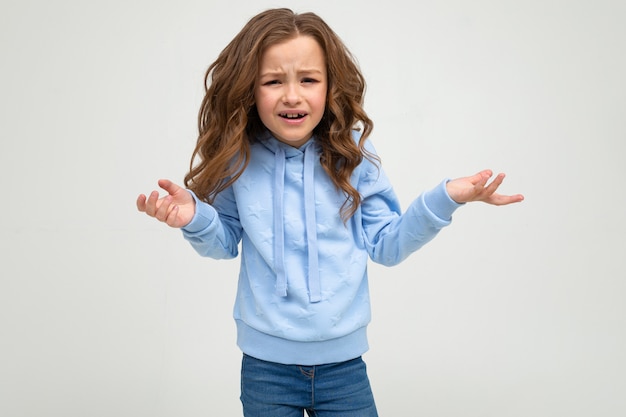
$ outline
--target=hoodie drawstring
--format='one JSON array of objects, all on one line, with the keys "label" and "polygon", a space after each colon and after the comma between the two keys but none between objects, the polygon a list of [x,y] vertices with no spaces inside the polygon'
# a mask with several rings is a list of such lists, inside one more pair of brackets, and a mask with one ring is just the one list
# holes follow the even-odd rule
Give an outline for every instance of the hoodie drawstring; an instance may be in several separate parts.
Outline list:
[{"label": "hoodie drawstring", "polygon": [[308,252],[308,278],[310,302],[319,302],[321,299],[321,294],[318,261],[317,232],[315,209],[314,176],[315,156],[315,144],[311,144],[305,148],[304,169],[304,186],[305,212],[306,232]]},{"label": "hoodie drawstring", "polygon": [[[305,222],[308,256],[308,281],[310,302],[314,303],[321,301],[321,291],[318,262],[317,233],[315,208],[314,173],[316,150],[315,144],[311,143],[305,148],[304,157],[304,188]],[[287,296],[287,280],[284,262],[284,204],[283,197],[284,193],[285,161],[285,151],[279,146],[275,153],[274,200],[274,244],[276,283],[276,294],[283,297]]]},{"label": "hoodie drawstring", "polygon": [[284,191],[285,159],[285,154],[283,149],[279,147],[275,153],[274,199],[274,255],[275,259],[274,264],[275,272],[277,276],[276,281],[276,294],[283,297],[287,295],[287,282],[284,263],[284,217],[283,213],[284,209],[283,199]]}]

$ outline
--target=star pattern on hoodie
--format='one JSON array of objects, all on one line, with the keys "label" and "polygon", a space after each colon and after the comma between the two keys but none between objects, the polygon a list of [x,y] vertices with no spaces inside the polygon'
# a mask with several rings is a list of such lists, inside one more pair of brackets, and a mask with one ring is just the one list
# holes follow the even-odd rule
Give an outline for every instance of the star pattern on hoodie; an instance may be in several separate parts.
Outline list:
[{"label": "star pattern on hoodie", "polygon": [[316,312],[306,308],[300,307],[297,310],[296,316],[295,316],[298,320],[309,321],[318,314]]},{"label": "star pattern on hoodie", "polygon": [[281,317],[277,319],[274,327],[276,331],[284,336],[286,336],[290,330],[293,330],[294,328],[289,319],[285,317]]},{"label": "star pattern on hoodie", "polygon": [[259,220],[261,219],[261,212],[265,212],[269,211],[258,201],[256,201],[252,204],[248,205],[249,215],[250,217],[255,218]]},{"label": "star pattern on hoodie", "polygon": [[[220,201],[220,208],[228,218],[240,220],[224,224],[235,232],[227,236],[242,237],[242,263],[237,300],[234,315],[242,332],[252,329],[243,339],[242,350],[263,350],[264,336],[285,338],[284,344],[263,353],[270,360],[284,359],[285,354],[298,358],[306,354],[306,360],[316,360],[316,353],[295,351],[291,342],[322,341],[319,357],[331,357],[342,360],[341,356],[367,348],[364,329],[371,317],[370,300],[367,287],[367,264],[370,253],[374,262],[380,262],[380,253],[407,251],[392,236],[380,241],[376,240],[382,224],[381,218],[395,216],[398,212],[396,197],[384,173],[366,160],[354,171],[351,182],[366,199],[357,216],[343,225],[337,213],[346,197],[337,191],[319,164],[319,148],[312,152],[309,148],[296,149],[286,146],[267,134],[254,141],[248,167]],[[413,215],[399,225],[403,236],[421,230],[426,238],[435,234],[432,229],[425,230]],[[214,245],[214,236],[207,234],[202,244]],[[415,210],[421,216],[431,215],[420,207]],[[315,232],[315,239],[307,239],[307,230]],[[318,263],[310,262],[311,254],[318,255]],[[277,242],[278,230],[283,238]],[[317,281],[307,281],[313,275]],[[444,194],[445,186],[437,192]]]}]

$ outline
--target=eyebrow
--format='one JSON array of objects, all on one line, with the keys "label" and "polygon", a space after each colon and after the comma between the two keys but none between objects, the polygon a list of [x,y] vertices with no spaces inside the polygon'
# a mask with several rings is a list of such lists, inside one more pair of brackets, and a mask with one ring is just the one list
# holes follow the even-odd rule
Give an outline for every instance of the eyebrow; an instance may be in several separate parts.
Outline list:
[{"label": "eyebrow", "polygon": [[[322,70],[314,69],[305,69],[297,72],[297,75],[301,76],[302,75],[323,75],[324,72]],[[284,74],[284,71],[280,70],[269,70],[259,75],[259,77],[268,77],[280,75]]]}]

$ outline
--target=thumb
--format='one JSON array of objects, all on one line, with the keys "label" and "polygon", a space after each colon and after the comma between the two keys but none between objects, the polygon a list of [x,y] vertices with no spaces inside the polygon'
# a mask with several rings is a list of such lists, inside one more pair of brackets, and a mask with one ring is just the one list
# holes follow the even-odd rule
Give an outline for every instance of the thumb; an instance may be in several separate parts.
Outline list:
[{"label": "thumb", "polygon": [[160,187],[168,193],[168,194],[173,195],[182,189],[183,188],[179,186],[171,181],[167,179],[160,179],[158,182],[159,187]]}]

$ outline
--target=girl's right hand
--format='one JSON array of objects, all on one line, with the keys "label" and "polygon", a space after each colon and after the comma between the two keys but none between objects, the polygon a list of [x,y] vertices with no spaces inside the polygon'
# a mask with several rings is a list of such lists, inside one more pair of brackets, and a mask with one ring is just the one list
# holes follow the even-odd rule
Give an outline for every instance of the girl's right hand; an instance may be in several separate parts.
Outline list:
[{"label": "girl's right hand", "polygon": [[190,223],[194,216],[195,212],[195,201],[191,194],[185,189],[166,179],[162,179],[158,181],[158,185],[169,194],[159,199],[159,191],[154,191],[147,197],[143,194],[139,195],[137,202],[137,207],[140,212],[144,212],[148,215],[175,228],[181,228]]}]

